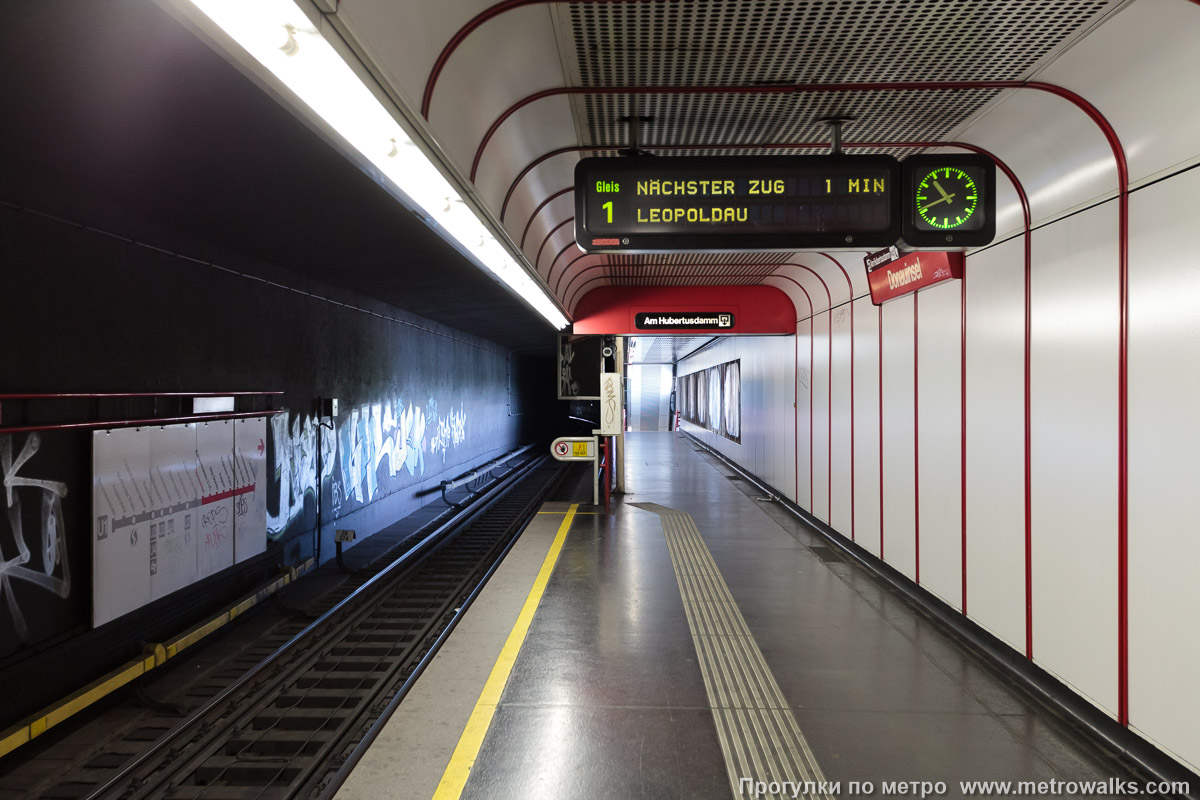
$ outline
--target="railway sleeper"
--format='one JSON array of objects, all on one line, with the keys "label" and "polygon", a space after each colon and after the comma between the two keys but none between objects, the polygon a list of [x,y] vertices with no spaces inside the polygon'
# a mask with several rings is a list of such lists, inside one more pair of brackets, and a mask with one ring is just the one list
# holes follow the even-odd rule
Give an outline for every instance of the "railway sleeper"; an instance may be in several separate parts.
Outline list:
[{"label": "railway sleeper", "polygon": [[367,698],[374,693],[369,690],[354,691],[336,690],[309,690],[303,693],[283,693],[274,700],[273,707],[280,709],[288,709],[296,707],[303,707],[313,709],[325,709],[354,708],[366,702]]},{"label": "railway sleeper", "polygon": [[301,756],[311,757],[315,755],[334,738],[335,733],[330,731],[288,731],[274,730],[262,736],[242,735],[235,735],[224,745],[224,754],[228,756],[288,757]]},{"label": "railway sleeper", "polygon": [[339,690],[337,689],[354,690],[372,688],[378,683],[378,678],[365,675],[359,676],[336,676],[306,675],[296,679],[292,685],[298,689],[307,689],[314,688]]},{"label": "railway sleeper", "polygon": [[175,800],[243,800],[294,800],[290,789],[278,787],[204,786],[194,786],[185,785],[173,787],[166,796]]},{"label": "railway sleeper", "polygon": [[368,658],[352,656],[347,656],[334,660],[321,660],[316,662],[311,669],[316,672],[358,672],[365,673],[383,671],[389,669],[389,664],[374,658]]},{"label": "railway sleeper", "polygon": [[350,713],[340,714],[329,709],[301,708],[292,708],[283,713],[262,713],[254,717],[250,726],[255,730],[306,731],[336,730],[349,718]]},{"label": "railway sleeper", "polygon": [[192,776],[195,784],[200,785],[267,786],[286,787],[301,774],[301,768],[290,764],[286,759],[275,761],[242,761],[235,757],[223,756],[212,756],[196,769]]}]

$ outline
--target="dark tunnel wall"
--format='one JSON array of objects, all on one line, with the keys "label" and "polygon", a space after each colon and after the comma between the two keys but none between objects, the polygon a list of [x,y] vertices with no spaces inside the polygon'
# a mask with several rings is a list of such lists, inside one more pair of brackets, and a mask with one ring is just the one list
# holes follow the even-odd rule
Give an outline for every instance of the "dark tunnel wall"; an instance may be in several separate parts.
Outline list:
[{"label": "dark tunnel wall", "polygon": [[[552,366],[541,376],[545,352],[516,353],[340,289],[225,254],[219,264],[248,272],[239,274],[30,212],[0,205],[0,311],[4,319],[4,340],[0,348],[0,393],[283,391],[276,407],[288,410],[268,423],[268,553],[253,564],[260,573],[303,560],[314,551],[318,448],[321,455],[323,560],[332,556],[334,527],[356,528],[361,538],[433,499],[439,502],[438,483],[539,435],[539,410],[553,390]],[[91,433],[0,434],[0,467],[4,472],[7,512],[0,515],[0,562],[30,551],[25,567],[48,577],[35,583],[0,569],[0,675],[34,653],[82,634],[90,625]],[[150,607],[113,623],[134,638],[178,629],[185,611],[204,613],[199,599]],[[3,425],[39,422],[53,416],[44,400],[0,406]],[[334,429],[324,428],[318,445],[314,400],[319,396],[337,397],[340,405]],[[112,635],[94,657],[96,672],[122,654]],[[6,706],[3,725],[23,710]],[[242,589],[226,579],[226,594]],[[85,417],[91,406],[76,406]]]}]

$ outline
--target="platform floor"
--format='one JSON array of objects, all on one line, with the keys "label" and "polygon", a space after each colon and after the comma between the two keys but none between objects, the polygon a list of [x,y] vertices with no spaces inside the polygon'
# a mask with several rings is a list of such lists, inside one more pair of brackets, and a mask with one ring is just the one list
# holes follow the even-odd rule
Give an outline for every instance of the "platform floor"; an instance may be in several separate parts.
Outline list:
[{"label": "platform floor", "polygon": [[[861,568],[842,560],[816,535],[685,437],[670,433],[627,434],[627,493],[610,515],[564,499],[545,506],[339,794],[338,798],[711,798],[792,796],[797,784],[814,783],[798,796],[827,797],[819,781],[840,784],[840,797],[852,796],[850,781],[871,782],[878,797],[884,781],[945,783],[947,797],[962,796],[959,781],[1130,780],[1131,776],[1014,690]],[[784,784],[776,795],[762,792],[770,782]]]}]

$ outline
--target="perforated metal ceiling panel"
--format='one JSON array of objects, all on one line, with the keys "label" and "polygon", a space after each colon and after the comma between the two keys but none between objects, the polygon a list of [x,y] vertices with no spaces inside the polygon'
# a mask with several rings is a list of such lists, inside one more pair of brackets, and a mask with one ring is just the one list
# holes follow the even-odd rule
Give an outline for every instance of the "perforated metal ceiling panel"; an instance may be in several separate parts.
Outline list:
[{"label": "perforated metal ceiling panel", "polygon": [[[1027,80],[1122,5],[1121,0],[725,0],[678,2],[603,2],[553,6],[564,69],[571,84],[580,87],[712,86],[771,87],[810,83],[995,80]],[[722,154],[795,154],[797,150],[760,145],[828,141],[830,132],[822,117],[850,117],[843,134],[845,141],[944,141],[1003,93],[999,90],[916,90],[821,93],[583,94],[571,97],[579,145],[627,146],[630,140],[627,118],[636,115],[651,117],[641,126],[640,144],[652,151],[655,145],[698,145],[696,149],[658,151],[661,156],[714,154],[704,145],[749,144],[753,149],[720,149]],[[621,286],[666,283],[754,282],[796,254],[733,257],[710,254],[608,257],[607,282]],[[853,152],[888,152],[901,157],[916,151],[909,148],[872,148]]]},{"label": "perforated metal ceiling panel", "polygon": [[634,363],[675,363],[715,338],[708,336],[701,337],[673,336],[660,337],[650,336],[631,337],[631,346],[629,350],[629,362]]},{"label": "perforated metal ceiling panel", "polygon": [[744,84],[770,85],[842,81],[924,81],[1020,78],[1051,58],[1058,48],[1089,28],[1103,14],[1118,5],[1117,0],[709,0],[705,2],[576,3],[569,6],[575,53],[572,78],[582,86]]}]

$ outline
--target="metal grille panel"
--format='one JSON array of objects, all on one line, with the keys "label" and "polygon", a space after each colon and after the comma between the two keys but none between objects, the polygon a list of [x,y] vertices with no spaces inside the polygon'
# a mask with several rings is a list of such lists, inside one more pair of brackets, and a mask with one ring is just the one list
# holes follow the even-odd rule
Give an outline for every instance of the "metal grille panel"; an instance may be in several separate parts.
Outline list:
[{"label": "metal grille panel", "polygon": [[[708,0],[704,3],[671,0],[656,2],[569,3],[555,9],[563,60],[571,85],[585,87],[658,86],[782,86],[817,83],[1028,79],[1129,0]],[[661,155],[795,155],[798,151],[761,145],[827,141],[831,135],[822,117],[851,117],[843,131],[844,141],[942,141],[1004,93],[1001,89],[754,94],[581,94],[570,98],[581,145],[628,146],[629,128],[621,117],[651,116],[641,127],[640,144],[653,152],[654,145],[752,145],[746,148],[659,151]],[[605,274],[613,285],[732,283],[761,283],[761,278],[744,278],[758,267],[789,262],[793,254],[698,254],[655,256],[611,256]],[[918,151],[900,148],[854,149],[903,157]]]}]

